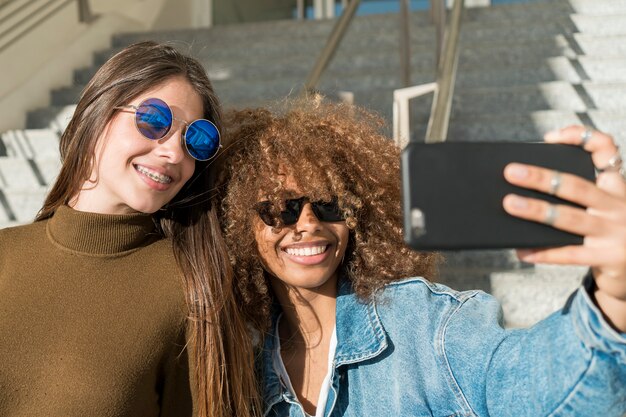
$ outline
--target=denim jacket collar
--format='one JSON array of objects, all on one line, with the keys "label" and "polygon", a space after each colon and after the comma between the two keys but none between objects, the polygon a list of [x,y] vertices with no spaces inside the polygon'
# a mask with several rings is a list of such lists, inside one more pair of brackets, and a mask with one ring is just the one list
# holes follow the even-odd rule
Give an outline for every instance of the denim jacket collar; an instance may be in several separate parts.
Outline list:
[{"label": "denim jacket collar", "polygon": [[354,293],[349,279],[342,279],[339,284],[337,300],[336,324],[338,345],[335,356],[335,367],[363,361],[375,357],[384,351],[388,345],[387,337],[373,301],[362,301]]},{"label": "denim jacket collar", "polygon": [[[336,331],[338,344],[335,355],[334,364],[335,368],[345,365],[368,360],[381,354],[388,346],[387,337],[373,301],[362,301],[354,293],[350,281],[346,279],[340,279],[338,286],[336,313]],[[266,408],[264,415],[277,403],[284,400],[289,395],[273,366],[272,353],[275,348],[275,336],[277,321],[280,311],[273,313],[271,332],[265,338],[263,354],[261,358],[265,384],[263,395]]]}]

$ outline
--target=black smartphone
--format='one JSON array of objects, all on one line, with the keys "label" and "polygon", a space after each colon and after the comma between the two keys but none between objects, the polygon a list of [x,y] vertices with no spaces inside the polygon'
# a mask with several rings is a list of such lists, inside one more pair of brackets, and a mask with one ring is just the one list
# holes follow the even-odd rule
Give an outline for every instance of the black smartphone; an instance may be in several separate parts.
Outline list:
[{"label": "black smartphone", "polygon": [[582,237],[542,224],[513,217],[503,210],[502,201],[505,195],[510,193],[543,199],[555,204],[575,204],[543,193],[514,186],[505,181],[503,174],[504,167],[511,162],[525,163],[574,174],[590,180],[595,180],[595,170],[589,153],[577,146],[540,143],[448,143],[433,144],[409,143],[402,153],[402,173],[404,233],[406,243],[415,250],[447,250],[548,247],[583,243]]}]

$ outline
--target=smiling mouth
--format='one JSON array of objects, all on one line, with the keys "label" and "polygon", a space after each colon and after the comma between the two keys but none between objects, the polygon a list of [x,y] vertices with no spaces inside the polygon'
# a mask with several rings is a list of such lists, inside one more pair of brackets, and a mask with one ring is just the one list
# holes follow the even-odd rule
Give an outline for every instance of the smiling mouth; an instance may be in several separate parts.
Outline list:
[{"label": "smiling mouth", "polygon": [[173,181],[172,177],[158,173],[140,165],[135,165],[135,169],[140,173],[146,176],[152,180],[158,183],[164,184],[168,184]]},{"label": "smiling mouth", "polygon": [[330,245],[322,245],[318,246],[306,247],[301,248],[289,247],[282,249],[288,254],[294,256],[298,256],[302,257],[313,256],[318,255],[324,253],[328,249]]}]

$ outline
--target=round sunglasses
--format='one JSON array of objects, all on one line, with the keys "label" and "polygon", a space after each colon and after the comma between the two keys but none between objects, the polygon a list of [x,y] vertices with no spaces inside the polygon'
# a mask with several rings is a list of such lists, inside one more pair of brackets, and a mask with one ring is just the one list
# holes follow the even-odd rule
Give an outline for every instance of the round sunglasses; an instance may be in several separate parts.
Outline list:
[{"label": "round sunglasses", "polygon": [[[341,221],[346,218],[339,207],[336,196],[329,202],[320,201],[314,202],[310,202],[313,211],[315,215],[320,221],[327,222],[334,222]],[[305,204],[310,200],[306,197],[302,197],[295,199],[289,199],[285,200],[285,210],[281,211],[279,215],[283,224],[287,226],[297,223]],[[254,208],[261,219],[267,226],[275,226],[276,216],[274,216],[273,204],[269,201],[263,201],[255,204]]]},{"label": "round sunglasses", "polygon": [[208,120],[204,119],[197,119],[190,123],[174,117],[170,107],[163,100],[156,98],[148,98],[136,106],[132,105],[120,106],[114,108],[119,109],[133,109],[135,114],[135,125],[138,131],[146,138],[152,140],[156,140],[161,139],[167,135],[171,128],[174,120],[184,123],[186,127],[183,132],[184,143],[187,152],[190,156],[199,161],[206,161],[212,159],[217,153],[221,146],[220,141],[220,134],[215,124]]}]

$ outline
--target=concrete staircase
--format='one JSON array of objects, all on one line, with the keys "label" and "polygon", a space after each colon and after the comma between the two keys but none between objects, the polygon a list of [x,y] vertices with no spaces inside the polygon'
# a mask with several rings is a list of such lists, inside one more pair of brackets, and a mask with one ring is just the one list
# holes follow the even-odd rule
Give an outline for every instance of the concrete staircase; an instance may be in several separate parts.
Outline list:
[{"label": "concrete staircase", "polygon": [[[503,5],[466,10],[461,37],[461,54],[449,136],[449,141],[537,141],[545,131],[575,123],[584,123],[612,133],[621,144],[626,144],[626,26],[626,0],[539,0],[522,4]],[[75,70],[74,85],[52,91],[50,107],[30,112],[26,130],[3,133],[0,142],[0,226],[27,222],[33,218],[58,170],[58,137],[68,121],[82,87],[106,59],[126,45],[144,39],[170,41],[202,60],[225,107],[257,105],[299,92],[334,23],[330,21],[276,22],[225,26],[204,30],[119,34],[113,38],[111,48],[94,54],[94,66]],[[481,288],[492,293],[503,301],[506,323],[510,326],[526,326],[559,307],[578,283],[585,268],[535,267],[518,262],[511,250],[447,253],[447,260],[441,272],[441,280],[456,288]],[[397,15],[371,15],[356,18],[341,47],[320,83],[319,89],[332,97],[341,91],[352,91],[356,103],[371,108],[390,121],[393,89],[400,87]],[[434,81],[434,30],[425,11],[412,14],[412,81],[416,84]],[[430,97],[412,102],[413,134],[423,138],[430,107]]]}]

